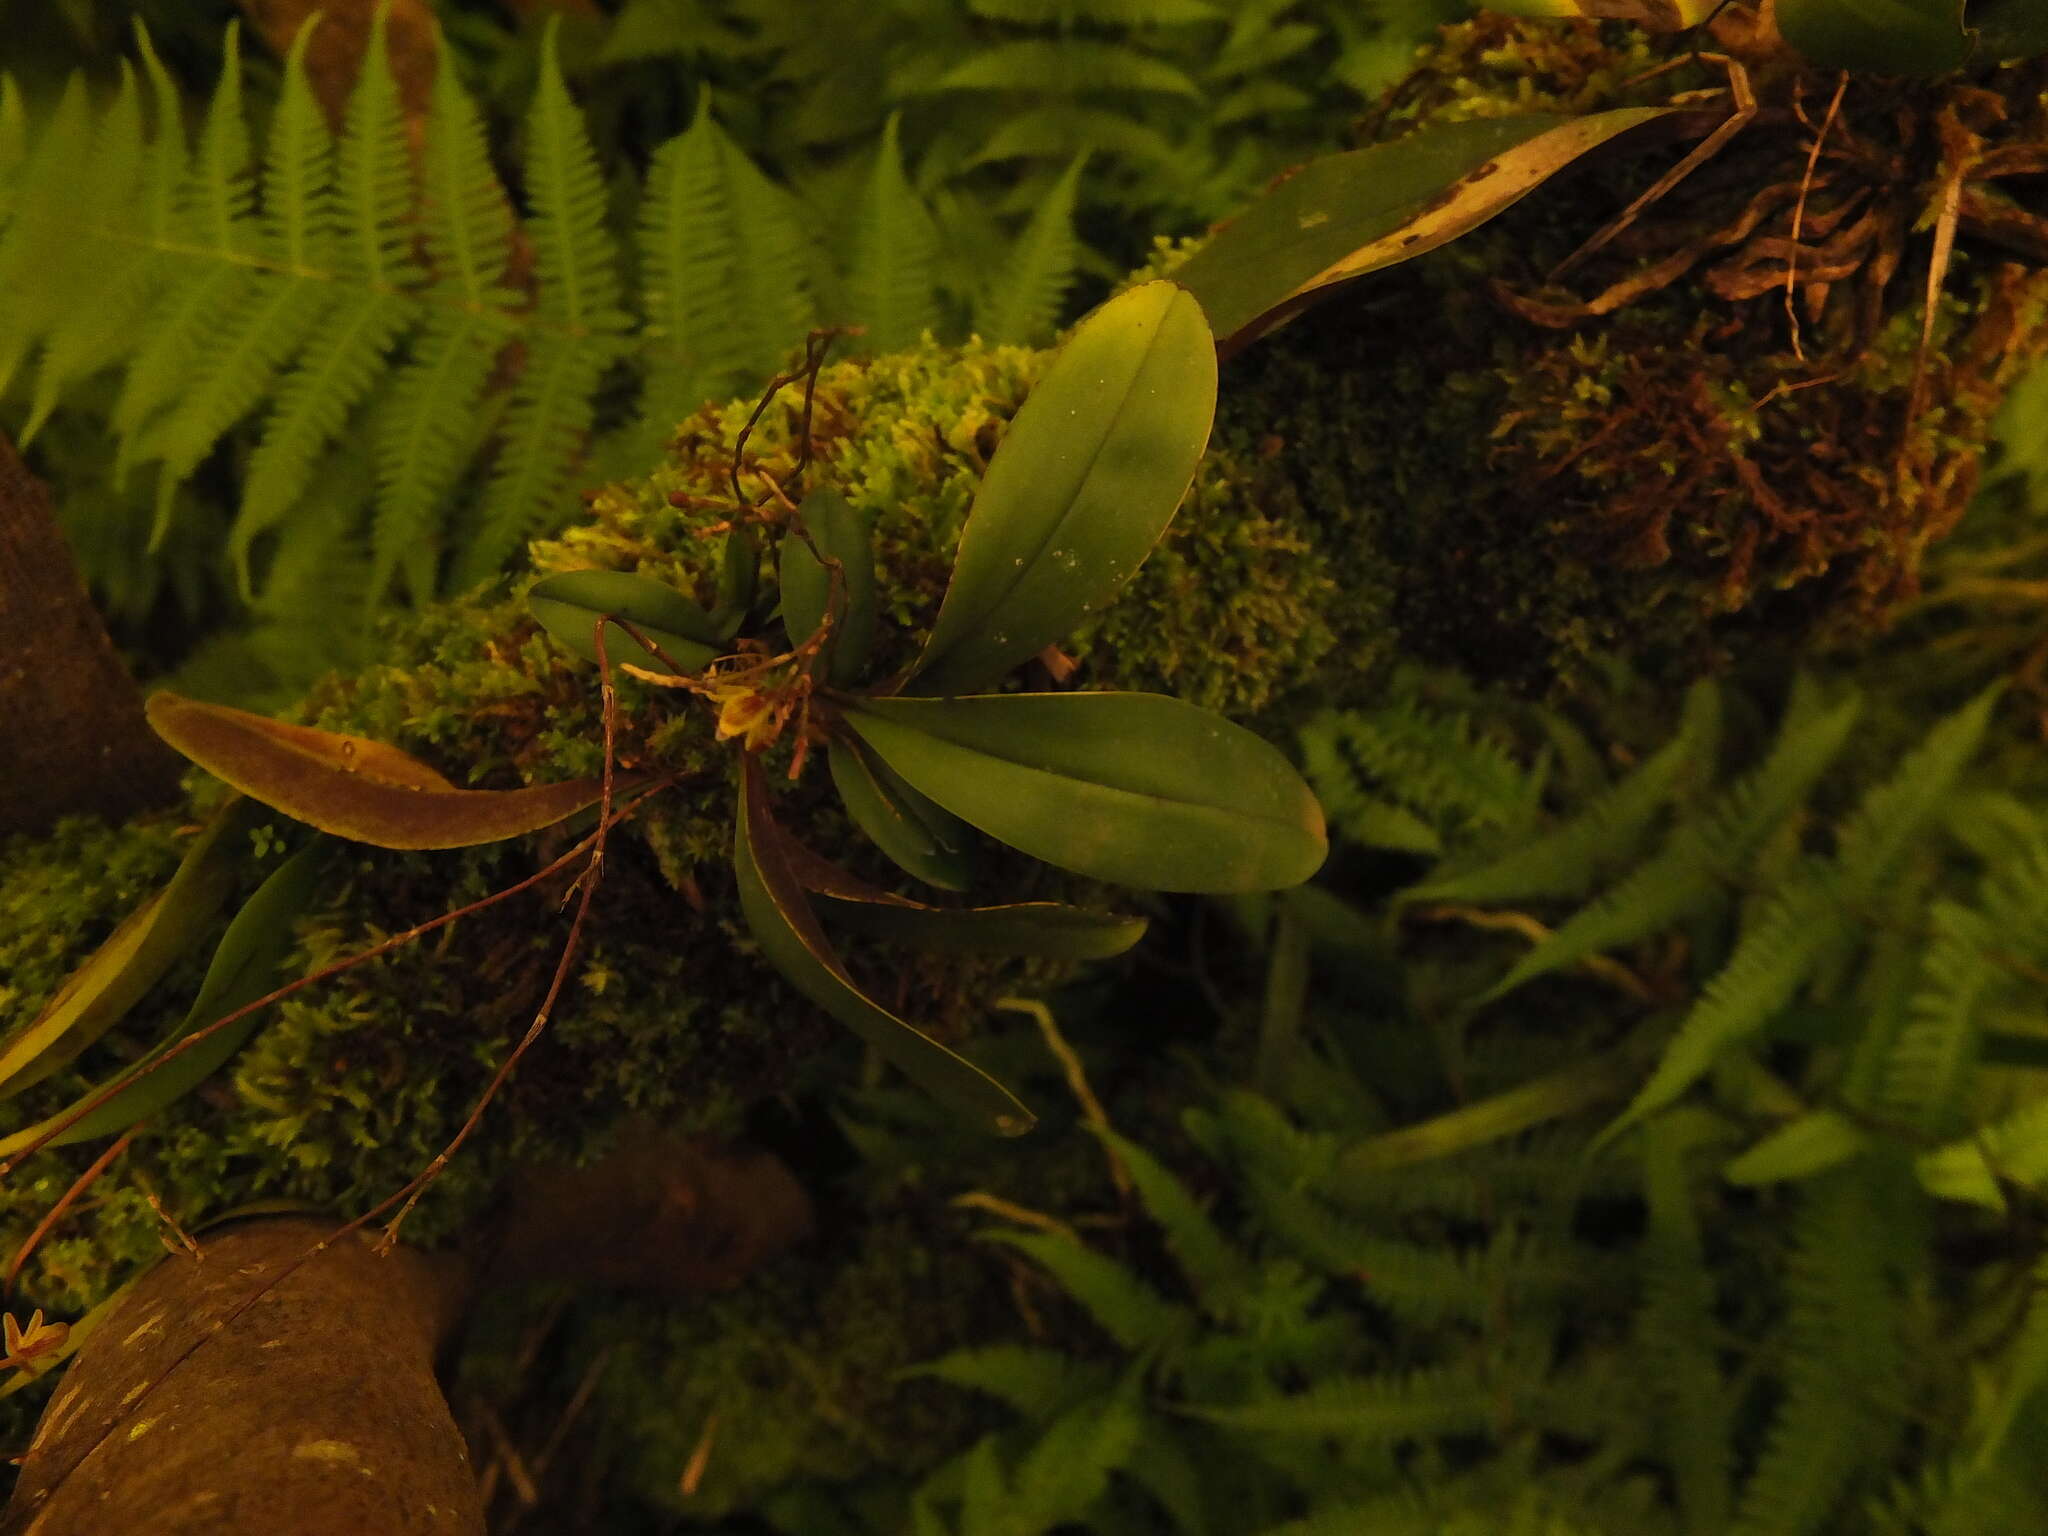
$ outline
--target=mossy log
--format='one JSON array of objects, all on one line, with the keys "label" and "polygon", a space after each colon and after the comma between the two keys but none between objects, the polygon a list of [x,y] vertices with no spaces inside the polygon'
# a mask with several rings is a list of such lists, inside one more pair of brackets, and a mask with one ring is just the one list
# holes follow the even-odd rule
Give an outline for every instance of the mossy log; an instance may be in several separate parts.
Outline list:
[{"label": "mossy log", "polygon": [[434,1377],[434,1358],[468,1282],[458,1263],[399,1248],[381,1257],[355,1235],[330,1243],[332,1222],[294,1218],[255,1220],[207,1235],[202,1257],[175,1253],[142,1277],[88,1341],[45,1412],[0,1528],[11,1536],[185,1536],[272,1536],[471,1536],[484,1530],[483,1511],[463,1441]]}]

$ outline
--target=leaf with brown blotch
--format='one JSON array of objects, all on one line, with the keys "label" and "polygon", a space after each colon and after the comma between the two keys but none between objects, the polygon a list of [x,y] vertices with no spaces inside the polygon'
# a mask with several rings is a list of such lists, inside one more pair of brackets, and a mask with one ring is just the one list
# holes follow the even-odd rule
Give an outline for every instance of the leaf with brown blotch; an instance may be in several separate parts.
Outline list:
[{"label": "leaf with brown blotch", "polygon": [[1544,114],[1432,124],[1396,141],[1323,157],[1301,166],[1229,222],[1172,275],[1197,298],[1226,357],[1275,327],[1335,285],[1425,254],[1476,228],[1608,141],[1654,120],[1681,117],[1681,108],[1622,108],[1575,118]]},{"label": "leaf with brown blotch", "polygon": [[152,728],[180,753],[255,800],[329,834],[390,849],[425,850],[472,846],[520,836],[556,823],[599,800],[602,782],[592,778],[504,791],[459,790],[429,766],[386,744],[285,722],[159,691],[146,702]]}]

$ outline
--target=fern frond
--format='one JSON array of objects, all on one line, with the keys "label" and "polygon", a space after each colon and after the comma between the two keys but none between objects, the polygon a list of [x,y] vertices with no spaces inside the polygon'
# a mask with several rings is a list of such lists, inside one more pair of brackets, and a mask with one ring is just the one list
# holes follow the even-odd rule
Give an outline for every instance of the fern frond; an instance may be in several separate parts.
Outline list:
[{"label": "fern frond", "polygon": [[0,291],[8,294],[9,304],[0,307],[0,392],[5,390],[17,369],[28,359],[38,338],[55,318],[48,308],[49,296],[38,284],[42,273],[63,268],[62,249],[66,228],[62,215],[74,186],[87,175],[93,143],[92,116],[84,77],[75,74],[66,84],[49,125],[28,155],[20,174],[12,215],[0,233]]},{"label": "fern frond", "polygon": [[1893,1437],[1902,1366],[1898,1302],[1890,1276],[1910,1261],[1912,1236],[1888,1218],[1890,1208],[1878,1200],[1876,1164],[1866,1162],[1802,1186],[1782,1370],[1784,1390],[1764,1451],[1742,1491],[1734,1531],[1739,1536],[1802,1536],[1825,1529],[1857,1474],[1883,1468]]},{"label": "fern frond", "polygon": [[222,76],[211,99],[172,226],[183,249],[163,262],[163,288],[150,329],[131,361],[109,419],[123,445],[118,470],[131,463],[134,438],[162,408],[176,400],[217,339],[248,307],[247,298],[254,284],[260,232],[253,215],[254,195],[248,136],[243,114],[237,28],[229,28]]},{"label": "fern frond", "polygon": [[[178,89],[138,19],[134,32],[149,85],[153,130],[145,136],[140,121],[131,121],[119,96],[104,119],[94,158],[105,158],[110,168],[140,160],[136,179],[126,190],[112,173],[94,191],[94,202],[82,210],[87,226],[105,235],[103,263],[78,263],[93,286],[92,298],[53,318],[45,338],[30,412],[21,432],[24,443],[38,434],[73,383],[125,358],[141,333],[154,324],[153,309],[166,268],[187,169],[187,150]],[[116,204],[100,200],[121,195]]]},{"label": "fern frond", "polygon": [[1094,1129],[1126,1169],[1152,1219],[1162,1227],[1172,1251],[1201,1306],[1213,1316],[1228,1316],[1245,1291],[1249,1276],[1249,1260],[1227,1240],[1179,1179],[1145,1149],[1106,1128]]},{"label": "fern frond", "polygon": [[1426,1436],[1474,1433],[1489,1427],[1497,1407],[1493,1390],[1468,1370],[1445,1368],[1419,1371],[1403,1375],[1328,1377],[1297,1394],[1250,1403],[1226,1405],[1188,1404],[1181,1410],[1211,1422],[1247,1430],[1288,1434],[1336,1435],[1372,1445]]},{"label": "fern frond", "polygon": [[1020,235],[1007,262],[983,294],[976,315],[976,329],[985,341],[999,344],[1038,345],[1051,335],[1077,271],[1081,247],[1073,222],[1080,181],[1086,162],[1086,155],[1077,157],[1045,196]]},{"label": "fern frond", "polygon": [[594,416],[593,399],[599,380],[614,359],[593,337],[543,333],[533,335],[503,418],[492,471],[485,488],[480,521],[465,541],[453,580],[460,589],[491,578],[526,539],[566,519],[573,508],[561,504],[575,460],[588,435]]},{"label": "fern frond", "polygon": [[1186,1332],[1193,1322],[1186,1308],[1169,1301],[1127,1267],[1071,1240],[1049,1234],[993,1230],[979,1235],[1013,1247],[1031,1257],[1047,1270],[1114,1340],[1134,1353]]},{"label": "fern frond", "polygon": [[1705,1252],[1688,1160],[1693,1151],[1715,1134],[1705,1115],[1689,1116],[1681,1112],[1654,1120],[1643,1136],[1644,1171],[1643,1188],[1649,1220],[1640,1259],[1641,1299],[1634,1318],[1635,1369],[1649,1385],[1658,1409],[1657,1443],[1674,1474],[1686,1528],[1703,1536],[1726,1529],[1733,1455],[1730,1394],[1715,1355],[1717,1285]]},{"label": "fern frond", "polygon": [[998,1398],[1030,1422],[1046,1422],[1079,1401],[1098,1396],[1112,1384],[1107,1368],[1048,1349],[1023,1345],[1001,1344],[957,1351],[903,1372],[907,1378],[927,1377]]},{"label": "fern frond", "polygon": [[461,471],[481,443],[479,411],[496,357],[506,338],[493,316],[451,310],[434,316],[425,332],[415,339],[412,359],[401,369],[386,392],[372,429],[379,479],[373,534],[373,593],[383,594],[402,565],[406,569],[411,599],[419,605],[434,597],[432,536],[444,520],[444,506]]},{"label": "fern frond", "polygon": [[577,454],[589,433],[598,381],[621,353],[624,327],[616,249],[605,222],[606,194],[585,124],[562,79],[555,42],[556,20],[552,20],[543,46],[540,78],[528,119],[527,188],[531,211],[527,226],[534,245],[537,302],[524,365],[513,387],[478,525],[458,565],[457,582],[465,586],[493,575],[523,540],[566,518],[571,509],[560,504]]},{"label": "fern frond", "polygon": [[1930,937],[1923,951],[1919,983],[1911,994],[1905,1021],[1888,1054],[1881,1101],[1892,1119],[1928,1134],[1951,1132],[1975,1065],[1984,1005],[2008,972],[1993,959],[1998,947],[1998,933],[1983,917],[1954,901],[1938,900],[1929,909]]},{"label": "fern frond", "polygon": [[866,328],[860,349],[880,356],[914,347],[923,333],[938,327],[939,317],[934,295],[939,243],[932,216],[907,179],[902,168],[897,115],[891,116],[875,159],[857,217],[848,286],[849,320]]},{"label": "fern frond", "polygon": [[1112,1472],[1121,1470],[1138,1442],[1142,1419],[1136,1393],[1127,1389],[1105,1398],[1077,1405],[1052,1426],[1016,1467],[1003,1529],[1036,1533],[1081,1520],[1106,1492]]},{"label": "fern frond", "polygon": [[511,333],[508,309],[514,297],[501,287],[513,237],[509,199],[491,166],[482,120],[445,48],[439,60],[428,124],[421,231],[435,281],[426,328],[413,339],[410,356],[385,392],[372,428],[378,481],[372,543],[373,593],[382,595],[403,565],[415,604],[435,594],[433,534],[446,523],[445,504],[457,477],[480,441],[480,406],[495,358]]},{"label": "fern frond", "polygon": [[1194,100],[1201,98],[1201,88],[1183,71],[1160,58],[1124,44],[1080,38],[1023,39],[992,45],[944,73],[924,89],[935,92],[962,91],[1029,92],[1066,96],[1102,93],[1173,96]]},{"label": "fern frond", "polygon": [[1200,1468],[1185,1441],[1184,1426],[1151,1412],[1143,1413],[1136,1440],[1123,1459],[1123,1470],[1166,1512],[1180,1536],[1207,1536],[1214,1529],[1203,1496],[1203,1480]]},{"label": "fern frond", "polygon": [[1677,734],[1631,774],[1546,835],[1468,873],[1434,877],[1402,893],[1402,902],[1492,903],[1582,896],[1609,866],[1634,854],[1655,815],[1692,780],[1703,781],[1712,774],[1719,750],[1722,696],[1712,682],[1701,682],[1688,693]]},{"label": "fern frond", "polygon": [[1980,1476],[1999,1461],[2018,1416],[2048,1383],[2048,1259],[2037,1261],[2031,1275],[2031,1290],[2019,1330],[2000,1362],[1999,1381],[1972,1458],[1972,1467]]},{"label": "fern frond", "polygon": [[1981,1204],[1996,1210],[2005,1209],[2001,1180],[2036,1189],[2048,1186],[2048,1098],[2038,1098],[1970,1135],[1923,1154],[1915,1164],[1922,1186],[1937,1196]]},{"label": "fern frond", "polygon": [[1102,107],[1065,104],[1037,107],[1006,115],[986,141],[965,161],[964,170],[1015,159],[1070,161],[1084,154],[1100,154],[1141,166],[1163,166],[1173,163],[1180,154],[1173,140],[1156,128],[1135,117]]},{"label": "fern frond", "polygon": [[392,349],[419,320],[421,305],[410,291],[419,277],[406,251],[410,176],[402,110],[385,47],[385,13],[379,10],[356,89],[350,100],[336,163],[335,254],[338,299],[292,359],[246,474],[241,506],[227,546],[246,601],[254,596],[247,563],[255,538],[277,523],[309,483],[313,461],[341,431],[344,421],[385,372]]},{"label": "fern frond", "polygon": [[1729,882],[1736,878],[1781,820],[1796,808],[1845,743],[1860,709],[1860,700],[1850,697],[1831,709],[1820,709],[1811,691],[1796,687],[1775,745],[1761,765],[1710,804],[1706,811],[1680,823],[1661,851],[1539,943],[1484,995],[1491,1002],[1530,980],[1596,953],[1637,941],[1727,902]]},{"label": "fern frond", "polygon": [[1338,832],[1362,843],[1429,853],[1472,829],[1520,826],[1534,811],[1533,777],[1498,744],[1474,733],[1468,716],[1442,712],[1406,699],[1374,710],[1322,713],[1301,729],[1304,769]]},{"label": "fern frond", "polygon": [[704,399],[772,372],[813,323],[806,234],[789,193],[767,178],[717,124],[708,89],[701,94],[696,118],[689,131],[661,147],[650,166],[639,231],[645,333],[651,353],[646,412],[650,432],[663,433]]},{"label": "fern frond", "polygon": [[1968,705],[1937,724],[1920,746],[1910,753],[1892,777],[1866,795],[1838,838],[1838,851],[1844,899],[1860,906],[1889,878],[1905,848],[1923,832],[1978,749],[2003,689],[2002,683],[1987,689]]},{"label": "fern frond", "polygon": [[1721,1052],[1760,1027],[1790,1002],[1827,953],[1849,942],[1855,934],[1825,865],[1812,860],[1801,875],[1767,899],[1742,932],[1725,967],[1707,985],[1698,1003],[1687,1013],[1650,1078],[1620,1117],[1601,1135],[1602,1142],[1672,1102],[1710,1069]]}]

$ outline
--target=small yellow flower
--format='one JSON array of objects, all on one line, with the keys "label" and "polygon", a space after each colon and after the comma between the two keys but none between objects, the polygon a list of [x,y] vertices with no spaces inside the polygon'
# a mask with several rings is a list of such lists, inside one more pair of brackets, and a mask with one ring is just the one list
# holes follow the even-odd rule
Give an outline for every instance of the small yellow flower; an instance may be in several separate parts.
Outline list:
[{"label": "small yellow flower", "polygon": [[774,738],[775,732],[772,704],[765,696],[740,684],[719,686],[711,690],[711,697],[721,704],[715,737],[722,740],[738,736],[744,737],[744,745],[750,751],[758,750]]}]

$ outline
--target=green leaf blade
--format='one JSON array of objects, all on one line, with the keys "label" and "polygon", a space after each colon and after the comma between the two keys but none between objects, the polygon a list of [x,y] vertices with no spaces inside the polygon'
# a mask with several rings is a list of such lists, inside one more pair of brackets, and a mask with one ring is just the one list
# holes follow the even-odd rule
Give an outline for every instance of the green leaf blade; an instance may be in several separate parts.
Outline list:
[{"label": "green leaf blade", "polygon": [[1222,229],[1175,274],[1201,303],[1227,355],[1267,331],[1326,287],[1424,254],[1476,228],[1589,152],[1621,134],[1668,114],[1668,108],[1618,109],[1575,119],[1539,114],[1433,125],[1399,141],[1317,159],[1301,167]]},{"label": "green leaf blade", "polygon": [[855,741],[835,739],[827,747],[828,768],[842,802],[857,826],[901,869],[927,884],[946,890],[964,890],[972,875],[974,833],[966,824],[910,786]]},{"label": "green leaf blade", "polygon": [[735,838],[735,866],[743,915],[765,958],[803,995],[850,1028],[927,1092],[971,1115],[995,1133],[1014,1137],[1029,1130],[1036,1119],[1008,1090],[970,1062],[874,1002],[856,986],[828,944],[787,855],[783,836],[773,821],[765,784],[756,758],[743,759],[741,796]]},{"label": "green leaf blade", "polygon": [[1142,888],[1213,892],[1273,889],[1298,884],[1318,868],[1328,852],[1321,807],[1281,753],[1248,731],[1178,700],[1147,694],[1055,693],[940,699],[873,699],[846,708],[846,720],[875,755],[918,790],[958,817],[1028,854],[1077,873]]},{"label": "green leaf blade", "polygon": [[787,533],[780,544],[778,573],[784,621],[792,645],[802,646],[826,621],[833,584],[830,570],[819,558],[839,561],[841,590],[833,630],[825,642],[828,680],[838,686],[850,686],[862,675],[871,651],[876,623],[876,579],[871,543],[872,517],[853,508],[837,491],[823,486],[808,493],[799,510],[811,542]]},{"label": "green leaf blade", "polygon": [[[558,574],[535,582],[528,592],[528,608],[551,637],[582,660],[596,663],[595,626],[600,615],[627,620],[687,672],[699,670],[716,656],[721,636],[713,617],[687,597],[660,582],[631,573],[591,569]],[[612,666],[625,661],[662,674],[673,670],[654,655],[644,651],[623,628],[608,627],[606,651]]]},{"label": "green leaf blade", "polygon": [[1215,348],[1199,304],[1176,284],[1162,281],[1141,285],[1103,306],[1077,328],[1014,419],[975,497],[940,614],[912,677],[920,694],[961,694],[981,688],[1060,638],[1091,610],[1107,602],[1142,564],[1174,515],[1206,446],[1215,408]]}]

